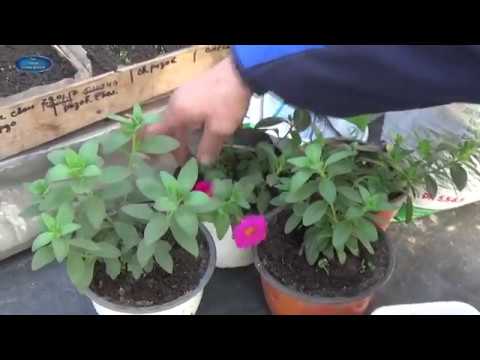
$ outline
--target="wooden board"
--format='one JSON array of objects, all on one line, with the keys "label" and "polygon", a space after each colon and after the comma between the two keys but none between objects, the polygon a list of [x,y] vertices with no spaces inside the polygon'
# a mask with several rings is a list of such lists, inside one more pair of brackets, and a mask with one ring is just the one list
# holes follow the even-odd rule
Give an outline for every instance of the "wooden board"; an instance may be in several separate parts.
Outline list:
[{"label": "wooden board", "polygon": [[13,104],[8,106],[0,107],[0,160],[47,142],[103,119],[110,113],[118,113],[128,110],[136,103],[142,103],[154,98],[164,95],[213,66],[229,54],[229,45],[202,45],[183,50],[106,74],[68,86],[59,91],[55,91]]}]

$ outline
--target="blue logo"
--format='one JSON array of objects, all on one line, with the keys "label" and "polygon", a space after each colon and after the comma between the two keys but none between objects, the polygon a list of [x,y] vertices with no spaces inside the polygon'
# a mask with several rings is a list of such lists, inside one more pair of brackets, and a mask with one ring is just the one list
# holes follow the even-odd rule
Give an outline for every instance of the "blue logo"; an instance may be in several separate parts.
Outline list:
[{"label": "blue logo", "polygon": [[26,56],[21,58],[16,61],[16,66],[17,70],[22,71],[34,73],[39,73],[47,71],[53,66],[52,60],[46,57],[42,56]]}]

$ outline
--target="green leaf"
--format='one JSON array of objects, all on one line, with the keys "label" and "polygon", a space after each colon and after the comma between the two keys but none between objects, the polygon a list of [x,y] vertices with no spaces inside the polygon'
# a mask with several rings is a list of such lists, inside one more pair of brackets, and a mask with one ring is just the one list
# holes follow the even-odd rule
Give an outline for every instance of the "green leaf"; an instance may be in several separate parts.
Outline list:
[{"label": "green leaf", "polygon": [[116,233],[124,242],[128,244],[132,244],[137,245],[140,240],[140,238],[134,226],[130,224],[119,222],[115,222],[114,224],[114,228]]},{"label": "green leaf", "polygon": [[328,175],[330,178],[334,178],[334,177],[347,174],[352,172],[353,166],[353,161],[349,160],[344,161],[334,164],[329,166],[327,170],[328,171]]},{"label": "green leaf", "polygon": [[[285,205],[287,201],[287,198],[294,199],[294,194],[281,193],[281,194],[271,200],[270,203],[273,206],[279,207]],[[295,200],[292,202],[296,202]],[[315,187],[314,190],[315,192]]]},{"label": "green leaf", "polygon": [[102,171],[98,166],[94,165],[90,165],[86,167],[83,173],[83,176],[86,177],[96,177],[102,175]]},{"label": "green leaf", "polygon": [[133,108],[132,117],[135,122],[139,124],[142,124],[143,120],[143,112],[141,106],[137,103],[133,105]]},{"label": "green leaf", "polygon": [[143,123],[148,125],[157,123],[162,121],[162,117],[157,113],[151,113],[149,114],[144,114],[143,119]]},{"label": "green leaf", "polygon": [[195,158],[191,158],[182,168],[178,176],[178,182],[182,188],[186,191],[191,191],[196,183],[198,178],[198,164]]},{"label": "green leaf", "polygon": [[256,203],[258,211],[262,214],[266,213],[268,210],[271,199],[271,197],[270,192],[266,190],[262,190],[256,199]]},{"label": "green leaf", "polygon": [[360,196],[358,192],[351,187],[344,186],[340,186],[338,187],[337,188],[338,192],[348,199],[349,200],[357,203],[361,203],[362,202],[362,198]]},{"label": "green leaf", "polygon": [[360,238],[359,239],[361,243],[368,252],[372,255],[374,254],[374,250],[370,242],[363,240]]},{"label": "green leaf", "polygon": [[351,206],[353,207],[348,208],[346,215],[345,214],[346,219],[351,220],[363,217],[365,214],[365,210],[356,206]]},{"label": "green leaf", "polygon": [[22,212],[18,215],[25,218],[27,218],[26,219],[35,217],[41,214],[41,212],[38,208],[38,204],[33,204],[35,205],[30,206],[27,208],[22,210]]},{"label": "green leaf", "polygon": [[152,178],[144,178],[136,180],[137,186],[141,193],[148,198],[152,200],[156,200],[166,195],[164,186],[158,181]]},{"label": "green leaf", "polygon": [[181,207],[175,212],[174,216],[177,223],[185,233],[189,234],[195,238],[198,232],[198,225],[199,225],[197,216],[187,208]]},{"label": "green leaf", "polygon": [[367,242],[374,242],[378,240],[378,233],[377,229],[374,224],[373,224],[369,221],[363,218],[360,218],[355,220],[355,225],[354,232],[357,237],[361,240]]},{"label": "green leaf", "polygon": [[285,234],[289,234],[295,230],[301,222],[302,218],[303,217],[297,216],[294,212],[288,219],[285,225],[284,230]]},{"label": "green leaf", "polygon": [[228,179],[226,180],[214,180],[213,184],[213,188],[214,194],[218,198],[226,200],[226,199],[230,198],[233,187],[233,185],[232,180]]},{"label": "green leaf", "polygon": [[149,244],[151,245],[146,244],[145,240],[143,240],[138,244],[137,251],[137,258],[140,265],[143,268],[147,265],[148,261],[152,258],[155,251],[155,244]]},{"label": "green leaf", "polygon": [[74,211],[71,203],[65,203],[60,206],[56,216],[56,223],[60,225],[64,225],[72,223],[74,218]]},{"label": "green leaf", "polygon": [[54,232],[56,229],[56,220],[50,215],[46,213],[42,213],[41,216],[43,222],[49,231],[50,231]]},{"label": "green leaf", "polygon": [[143,220],[150,220],[154,214],[154,213],[150,206],[146,204],[132,204],[124,206],[121,209],[124,213],[134,218],[135,218]]},{"label": "green leaf", "polygon": [[73,252],[68,255],[66,266],[67,266],[67,272],[72,283],[78,288],[83,288],[85,282],[84,277],[86,268],[85,263],[82,256],[78,253]]},{"label": "green leaf", "polygon": [[188,252],[195,257],[198,257],[199,253],[199,248],[197,240],[195,236],[185,231],[186,226],[182,225],[181,227],[179,223],[174,219],[171,224],[171,231],[177,243]]},{"label": "green leaf", "polygon": [[219,211],[216,215],[214,224],[215,226],[217,237],[221,241],[225,236],[227,232],[230,227],[230,220],[229,215],[222,211]]},{"label": "green leaf", "polygon": [[171,194],[175,194],[178,189],[178,183],[177,181],[172,175],[165,171],[161,171],[160,173],[160,177],[163,185],[167,191],[167,192]]},{"label": "green leaf", "polygon": [[313,171],[309,170],[301,170],[297,172],[296,172],[294,176],[292,177],[290,185],[290,192],[294,193],[295,192],[301,188],[312,176],[313,175]]},{"label": "green leaf", "polygon": [[345,245],[348,241],[353,231],[351,224],[348,222],[344,222],[340,223],[334,224],[333,231],[333,246],[338,250],[343,250]]},{"label": "green leaf", "polygon": [[337,256],[339,261],[341,265],[344,265],[346,263],[347,257],[345,251],[343,250],[336,249]]},{"label": "green leaf", "polygon": [[96,243],[99,249],[91,252],[95,255],[95,256],[103,258],[108,258],[113,259],[118,258],[122,255],[121,254],[120,250],[115,246],[108,242],[104,241]]},{"label": "green leaf", "polygon": [[285,120],[281,118],[275,117],[269,117],[271,118],[266,118],[257,123],[255,127],[256,129],[260,129],[269,128],[281,124],[286,121]]},{"label": "green leaf", "polygon": [[194,192],[189,193],[186,198],[184,204],[188,207],[192,208],[192,210],[200,210],[203,208],[208,206],[210,202],[210,200],[209,196],[202,192],[196,191],[192,191]]},{"label": "green leaf", "polygon": [[293,118],[296,130],[299,132],[303,132],[304,131],[311,125],[311,119],[310,114],[308,111],[296,109],[294,113]]},{"label": "green leaf", "polygon": [[301,203],[297,203],[293,206],[293,210],[296,215],[300,217],[302,217],[309,206],[309,204],[304,202],[299,202]]},{"label": "green leaf", "polygon": [[103,169],[102,174],[99,180],[104,183],[106,184],[110,184],[117,183],[125,179],[130,176],[131,172],[130,171],[127,167],[119,166],[110,166]]},{"label": "green leaf", "polygon": [[156,261],[159,266],[168,273],[171,274],[173,273],[173,259],[170,254],[171,246],[170,244],[164,241],[161,241],[156,244],[156,247],[154,255]]},{"label": "green leaf", "polygon": [[358,257],[360,254],[358,242],[358,239],[354,237],[351,237],[349,241],[347,242],[346,246],[353,255]]},{"label": "green leaf", "polygon": [[106,210],[104,200],[99,197],[95,196],[90,196],[83,204],[83,208],[86,213],[88,219],[92,226],[96,229],[100,228],[106,216]]},{"label": "green leaf", "polygon": [[[72,270],[69,271],[70,278],[79,291],[82,292],[88,288],[92,282],[96,259],[88,258],[84,260],[80,258],[83,262],[83,271],[81,271],[80,262],[76,259],[77,265],[76,263],[77,268],[72,265]],[[75,274],[72,279],[71,275]],[[77,270],[78,272],[74,271]],[[68,263],[67,265],[68,268]],[[68,262],[68,258],[67,261]]]},{"label": "green leaf", "polygon": [[306,147],[305,152],[307,156],[311,163],[316,164],[320,161],[322,153],[322,149],[323,149],[322,145],[321,145],[317,143],[312,143],[314,144],[310,144]]},{"label": "green leaf", "polygon": [[352,117],[344,119],[357,126],[360,130],[365,131],[369,124],[372,119],[372,116],[370,115],[361,115]]},{"label": "green leaf", "polygon": [[63,150],[55,150],[51,152],[47,155],[48,160],[53,164],[56,165],[64,163],[65,159],[65,150],[61,149]]},{"label": "green leaf", "polygon": [[131,124],[131,120],[129,118],[114,114],[108,114],[107,117],[109,119],[119,122],[123,124]]},{"label": "green leaf", "polygon": [[167,154],[175,150],[179,147],[179,142],[175,139],[171,137],[164,135],[155,135],[157,136],[152,136],[145,139],[142,143],[140,147],[141,151],[145,153],[152,154],[156,154],[160,155]]},{"label": "green leaf", "polygon": [[98,160],[98,153],[99,145],[97,141],[93,141],[91,140],[86,142],[80,147],[79,152],[80,157],[85,160],[88,164],[96,164]]},{"label": "green leaf", "polygon": [[328,245],[331,233],[325,232],[320,232],[318,228],[313,227],[308,230],[305,234],[304,238],[305,246],[305,255],[308,263],[312,266],[316,263],[322,251],[325,250]]},{"label": "green leaf", "polygon": [[309,159],[306,157],[297,157],[295,158],[289,159],[288,162],[289,163],[299,168],[309,167]]},{"label": "green leaf", "polygon": [[92,251],[96,251],[100,250],[99,246],[94,242],[92,240],[80,238],[74,238],[69,241],[71,247],[72,246],[83,250]]},{"label": "green leaf", "polygon": [[63,226],[62,225],[62,230],[61,232],[62,236],[65,236],[70,234],[80,229],[82,227],[79,225],[74,223],[70,223]]},{"label": "green leaf", "polygon": [[130,137],[122,132],[123,131],[114,131],[104,137],[102,141],[103,150],[104,154],[110,154],[114,152],[126,144],[130,141]]},{"label": "green leaf", "polygon": [[53,239],[52,242],[53,251],[57,262],[61,263],[65,258],[67,256],[69,248],[69,244],[63,239]]},{"label": "green leaf", "polygon": [[116,199],[122,197],[124,197],[133,191],[133,187],[130,181],[126,180],[115,184],[115,186],[111,186],[101,191],[100,196],[105,200],[111,200]]},{"label": "green leaf", "polygon": [[176,210],[177,206],[175,202],[171,200],[167,197],[159,197],[155,203],[154,207],[159,211],[168,212]]},{"label": "green leaf", "polygon": [[295,203],[303,201],[308,198],[315,193],[317,189],[318,183],[317,181],[310,181],[301,187],[297,192],[293,193],[288,193],[286,196],[285,200],[289,203]]},{"label": "green leaf", "polygon": [[70,178],[70,171],[69,167],[64,164],[59,164],[48,170],[46,177],[47,181],[52,182],[61,181],[66,180]]},{"label": "green leaf", "polygon": [[62,204],[66,202],[71,202],[75,199],[75,195],[71,189],[67,186],[63,186],[59,187],[53,188],[45,195],[45,200],[40,203],[40,211],[49,211],[58,208]]},{"label": "green leaf", "polygon": [[51,263],[55,258],[53,251],[50,245],[47,247],[43,247],[36,251],[34,255],[33,254],[32,265],[32,271],[36,271],[45,266]]},{"label": "green leaf", "polygon": [[104,262],[106,267],[106,271],[109,276],[114,280],[117,278],[121,271],[121,264],[119,260],[117,259],[104,259]]},{"label": "green leaf", "polygon": [[322,179],[319,185],[319,191],[322,196],[330,205],[334,204],[334,203],[336,199],[337,192],[335,184],[330,180],[328,179]]},{"label": "green leaf", "polygon": [[355,154],[353,152],[349,150],[344,150],[346,151],[340,151],[333,154],[328,158],[325,164],[327,167],[340,161],[346,158],[351,157]]},{"label": "green leaf", "polygon": [[79,156],[76,152],[69,148],[68,147],[65,151],[65,162],[67,166],[71,169],[77,168],[81,168],[85,167],[86,163],[86,161]]},{"label": "green leaf", "polygon": [[34,252],[43,247],[50,244],[55,237],[51,232],[47,232],[39,235],[33,242],[32,247],[32,251],[34,251]]},{"label": "green leaf", "polygon": [[463,191],[466,188],[468,179],[468,175],[465,169],[459,164],[455,163],[450,168],[450,174],[454,184],[459,191]]},{"label": "green leaf", "polygon": [[363,202],[367,203],[370,197],[370,194],[366,188],[360,185],[359,188],[360,194],[363,201]]},{"label": "green leaf", "polygon": [[319,222],[322,219],[326,212],[328,208],[328,204],[324,201],[316,201],[309,206],[305,212],[303,216],[303,225],[307,227]]},{"label": "green leaf", "polygon": [[153,217],[147,225],[144,232],[144,240],[147,245],[153,244],[159,240],[169,229],[169,218],[162,214],[158,214],[154,217]]}]

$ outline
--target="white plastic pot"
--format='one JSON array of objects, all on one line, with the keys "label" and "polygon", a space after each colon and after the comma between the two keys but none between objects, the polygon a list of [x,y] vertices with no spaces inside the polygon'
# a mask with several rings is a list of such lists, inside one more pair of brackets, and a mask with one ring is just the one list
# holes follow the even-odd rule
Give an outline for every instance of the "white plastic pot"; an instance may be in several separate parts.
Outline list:
[{"label": "white plastic pot", "polygon": [[448,315],[479,315],[479,313],[473,306],[459,302],[437,302],[433,303],[415,304],[405,305],[401,305],[381,307],[373,312],[372,315]]},{"label": "white plastic pot", "polygon": [[236,246],[231,229],[230,227],[223,239],[218,239],[214,225],[210,223],[204,223],[205,227],[207,228],[211,235],[215,244],[217,258],[216,265],[217,268],[227,269],[243,267],[249,266],[253,264],[254,258],[252,249],[240,249]]},{"label": "white plastic pot", "polygon": [[148,307],[138,307],[118,305],[104,299],[88,289],[85,294],[92,302],[97,314],[102,315],[195,315],[200,304],[203,295],[203,291],[210,279],[214,271],[216,262],[216,252],[214,242],[210,233],[204,226],[200,226],[201,232],[207,241],[209,253],[209,260],[207,268],[198,285],[194,290],[173,301],[160,305]]}]

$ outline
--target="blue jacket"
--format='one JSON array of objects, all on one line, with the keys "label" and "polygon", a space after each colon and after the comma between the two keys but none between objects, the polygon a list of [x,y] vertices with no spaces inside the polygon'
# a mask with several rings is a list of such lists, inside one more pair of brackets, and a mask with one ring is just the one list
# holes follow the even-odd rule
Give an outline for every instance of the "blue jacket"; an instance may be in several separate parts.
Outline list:
[{"label": "blue jacket", "polygon": [[294,105],[326,115],[343,117],[371,113],[429,107],[457,102],[480,103],[480,45],[448,46],[444,45],[241,45],[232,46],[233,55],[241,75],[254,92],[261,94],[267,91],[272,91]]}]

